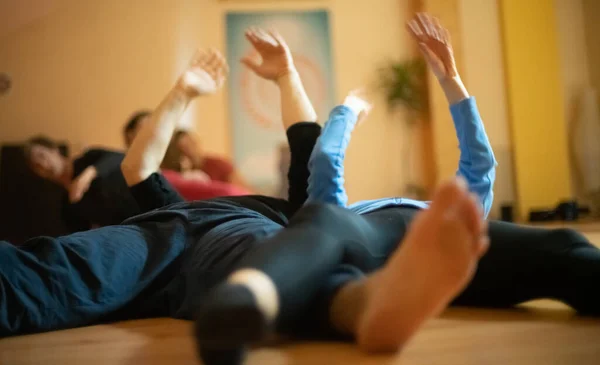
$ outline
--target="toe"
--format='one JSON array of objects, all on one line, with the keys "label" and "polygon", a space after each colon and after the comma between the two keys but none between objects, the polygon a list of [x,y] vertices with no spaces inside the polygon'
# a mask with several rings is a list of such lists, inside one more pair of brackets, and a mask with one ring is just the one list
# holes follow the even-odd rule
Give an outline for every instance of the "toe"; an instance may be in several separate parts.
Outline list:
[{"label": "toe", "polygon": [[460,203],[468,197],[468,192],[466,183],[463,178],[458,177],[442,184],[437,190],[432,201],[430,210],[436,213],[436,214],[445,215],[450,211],[454,211]]},{"label": "toe", "polygon": [[472,236],[475,242],[485,231],[485,224],[478,200],[477,196],[473,194],[469,194],[468,197],[460,202],[456,211],[459,219],[464,222],[469,232]]}]

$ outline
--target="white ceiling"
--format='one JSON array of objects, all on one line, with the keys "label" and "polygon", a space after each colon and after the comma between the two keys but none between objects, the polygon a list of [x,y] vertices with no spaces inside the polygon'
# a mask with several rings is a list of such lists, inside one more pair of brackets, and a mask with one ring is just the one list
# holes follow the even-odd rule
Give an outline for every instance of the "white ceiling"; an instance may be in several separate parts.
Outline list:
[{"label": "white ceiling", "polygon": [[45,16],[61,3],[64,0],[0,0],[0,38]]}]

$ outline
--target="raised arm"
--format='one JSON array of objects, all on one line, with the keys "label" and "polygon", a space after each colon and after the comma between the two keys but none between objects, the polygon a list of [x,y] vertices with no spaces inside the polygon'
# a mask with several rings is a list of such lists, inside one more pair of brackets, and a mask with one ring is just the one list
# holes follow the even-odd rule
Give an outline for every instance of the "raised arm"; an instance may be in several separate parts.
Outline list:
[{"label": "raised arm", "polygon": [[175,202],[176,193],[160,194],[166,190],[165,186],[169,184],[161,176],[157,174],[170,142],[179,121],[190,101],[199,96],[213,94],[222,86],[228,70],[225,60],[221,54],[213,50],[198,53],[187,70],[181,76],[174,87],[166,96],[153,113],[147,123],[142,125],[120,166],[126,182],[133,194],[140,203],[148,199],[151,203],[144,203],[142,209],[146,210]]},{"label": "raised arm", "polygon": [[288,173],[289,185],[288,201],[297,207],[301,206],[307,198],[308,176],[308,160],[321,130],[320,126],[316,123],[317,115],[307,95],[294,63],[290,49],[283,38],[275,31],[265,31],[261,29],[249,29],[245,34],[247,39],[261,57],[261,61],[257,62],[250,57],[243,58],[242,62],[257,75],[262,78],[277,83],[281,96],[281,108],[283,125],[286,131],[291,154],[290,168]]},{"label": "raised arm", "polygon": [[476,105],[474,98],[469,96],[457,70],[449,34],[447,30],[441,26],[438,20],[426,14],[420,13],[407,24],[408,31],[417,42],[426,60],[441,86],[449,103],[459,143],[460,157],[457,174],[465,178],[471,191],[479,197],[485,216],[489,214],[493,201],[493,186],[495,178],[495,169],[497,164]]},{"label": "raised arm", "polygon": [[345,99],[343,104],[333,109],[313,150],[309,164],[310,173],[308,191],[308,202],[316,202],[327,203],[345,207],[348,200],[344,184],[344,162],[346,150],[349,144],[352,132],[357,124],[362,122],[372,108],[360,91],[352,91]]},{"label": "raised arm", "polygon": [[152,174],[158,171],[178,123],[190,101],[196,97],[214,93],[221,87],[225,79],[227,68],[224,58],[217,51],[211,50],[207,52],[202,52],[192,61],[192,65],[187,69],[179,79],[174,88],[170,91],[152,114],[148,122],[143,124],[121,165],[124,176],[129,186],[135,185],[145,180]]}]

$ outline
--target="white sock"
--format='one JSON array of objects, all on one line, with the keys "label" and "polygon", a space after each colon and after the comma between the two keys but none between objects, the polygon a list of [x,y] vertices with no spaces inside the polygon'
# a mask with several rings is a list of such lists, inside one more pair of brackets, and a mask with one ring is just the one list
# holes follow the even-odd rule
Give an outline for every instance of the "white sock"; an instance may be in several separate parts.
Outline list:
[{"label": "white sock", "polygon": [[246,286],[253,295],[260,310],[264,314],[268,321],[273,321],[278,314],[279,308],[279,300],[277,290],[272,280],[267,275],[260,271],[255,269],[243,269],[235,272],[228,278],[228,283],[235,284],[240,284]]}]

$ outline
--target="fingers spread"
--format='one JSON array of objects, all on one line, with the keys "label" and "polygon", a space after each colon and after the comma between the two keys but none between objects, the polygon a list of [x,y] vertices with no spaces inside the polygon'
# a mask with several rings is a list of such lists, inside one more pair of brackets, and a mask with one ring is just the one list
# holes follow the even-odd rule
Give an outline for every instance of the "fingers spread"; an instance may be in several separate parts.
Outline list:
[{"label": "fingers spread", "polygon": [[254,30],[254,28],[251,28],[246,31],[245,35],[249,42],[255,47],[258,45],[259,41],[259,40]]},{"label": "fingers spread", "polygon": [[428,38],[435,38],[433,27],[433,25],[428,14],[422,13],[418,13],[417,15],[418,23]]},{"label": "fingers spread", "polygon": [[451,39],[449,31],[445,28],[443,28],[443,40],[444,44],[449,45],[451,44]]},{"label": "fingers spread", "polygon": [[438,41],[443,42],[444,34],[444,29],[441,25],[438,19],[434,17],[430,17],[430,20],[432,20],[434,33],[435,33],[435,37]]},{"label": "fingers spread", "polygon": [[221,63],[221,58],[219,52],[214,49],[210,49],[210,58],[207,65],[207,71],[209,70],[212,72],[216,72],[218,69]]},{"label": "fingers spread", "polygon": [[423,40],[425,36],[425,34],[418,23],[418,22],[413,19],[414,20],[410,20],[407,24],[407,27],[409,31],[417,41]]}]

